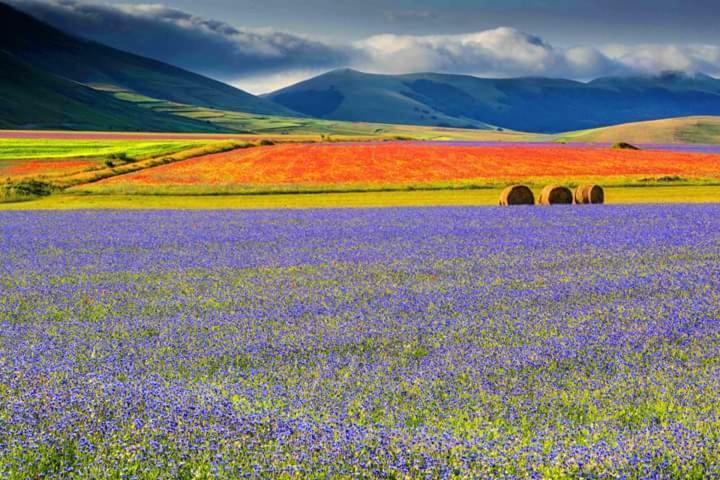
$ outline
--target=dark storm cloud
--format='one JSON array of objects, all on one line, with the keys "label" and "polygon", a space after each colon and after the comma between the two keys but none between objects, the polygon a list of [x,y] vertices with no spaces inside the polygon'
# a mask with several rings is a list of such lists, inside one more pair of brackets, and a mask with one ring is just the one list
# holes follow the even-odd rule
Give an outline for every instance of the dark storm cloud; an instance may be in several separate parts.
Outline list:
[{"label": "dark storm cloud", "polygon": [[13,0],[13,4],[39,18],[63,30],[119,48],[223,79],[230,79],[262,72],[275,72],[290,69],[321,69],[349,63],[354,53],[350,47],[337,47],[299,35],[268,29],[240,29],[218,20],[208,19],[160,4],[144,5],[104,5],[80,2],[73,0]]},{"label": "dark storm cloud", "polygon": [[416,10],[411,9],[409,10],[389,10],[385,12],[385,19],[393,23],[425,23],[438,20],[440,17],[438,13],[430,10]]},{"label": "dark storm cloud", "polygon": [[[228,81],[256,92],[264,92],[334,68],[347,66],[379,73],[400,73],[430,71],[500,77],[543,76],[588,79],[600,76],[633,73],[657,73],[668,69],[720,75],[720,47],[714,42],[623,42],[619,36],[608,41],[588,44],[588,40],[559,46],[551,42],[543,35],[533,35],[511,27],[479,28],[462,33],[428,34],[402,34],[407,25],[420,23],[442,25],[445,13],[436,13],[437,0],[414,1],[415,8],[407,1],[393,2],[395,8],[377,13],[395,26],[389,33],[367,36],[355,41],[346,40],[323,41],[274,29],[252,29],[233,25],[228,22],[201,16],[160,4],[130,4],[102,5],[71,0],[11,0],[17,5],[32,14],[64,30],[129,51],[161,60]],[[584,11],[588,19],[607,15],[597,0],[542,0],[493,2],[486,0],[484,13],[490,16],[512,11],[511,19],[521,19],[534,9],[545,14],[562,9],[570,19]],[[605,4],[615,9],[615,28],[626,24],[637,29],[645,28],[635,5],[629,7],[619,0],[607,0]],[[456,0],[453,4],[456,11],[476,11],[482,1]],[[279,0],[266,0],[259,6],[255,0],[257,12],[276,5]],[[236,0],[226,12],[242,11],[243,0]],[[306,8],[317,8],[324,0],[307,0]],[[378,0],[366,0],[368,8],[381,6]],[[673,0],[658,0],[657,5],[668,5]],[[687,3],[673,3],[675,11]],[[339,2],[348,8],[359,4]],[[348,18],[348,29],[352,28],[353,18]],[[698,0],[688,0],[698,8]],[[645,0],[637,2],[649,5]]]}]

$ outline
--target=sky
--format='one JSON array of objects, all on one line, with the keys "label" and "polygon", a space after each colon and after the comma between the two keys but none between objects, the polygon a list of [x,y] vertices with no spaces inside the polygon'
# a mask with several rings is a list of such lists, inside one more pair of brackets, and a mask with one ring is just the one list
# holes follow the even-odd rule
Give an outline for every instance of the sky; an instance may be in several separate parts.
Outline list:
[{"label": "sky", "polygon": [[584,80],[611,75],[655,74],[671,70],[720,76],[720,36],[717,32],[717,0],[392,0],[161,0],[157,3],[139,0],[105,1],[65,0],[7,0],[14,5],[66,31],[119,48],[167,62],[219,79],[254,93],[266,93],[336,68],[353,68],[368,72],[393,74],[431,71],[492,77],[544,76]]}]

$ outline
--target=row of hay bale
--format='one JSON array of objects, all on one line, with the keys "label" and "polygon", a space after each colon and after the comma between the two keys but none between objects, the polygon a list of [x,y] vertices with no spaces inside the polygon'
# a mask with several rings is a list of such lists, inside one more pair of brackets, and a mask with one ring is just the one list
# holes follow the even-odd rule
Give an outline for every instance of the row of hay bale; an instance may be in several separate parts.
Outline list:
[{"label": "row of hay bale", "polygon": [[[604,204],[604,191],[602,187],[598,185],[582,185],[577,187],[574,191],[565,186],[557,185],[548,185],[542,189],[538,203],[542,205],[569,204]],[[501,194],[500,201],[500,205],[504,206],[517,205],[535,205],[535,197],[531,189],[525,185],[513,185],[506,188]]]}]

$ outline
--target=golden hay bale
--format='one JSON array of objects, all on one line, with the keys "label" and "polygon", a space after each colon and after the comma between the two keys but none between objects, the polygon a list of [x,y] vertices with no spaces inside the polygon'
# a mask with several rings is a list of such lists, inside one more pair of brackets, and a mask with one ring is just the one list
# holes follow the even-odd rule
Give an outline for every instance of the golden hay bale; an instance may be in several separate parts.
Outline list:
[{"label": "golden hay bale", "polygon": [[535,200],[534,195],[531,189],[524,185],[512,185],[503,190],[500,197],[500,205],[504,206],[519,205],[535,205]]},{"label": "golden hay bale", "polygon": [[539,204],[543,205],[566,204],[573,204],[573,192],[568,188],[564,186],[554,185],[547,185],[541,192]]},{"label": "golden hay bale", "polygon": [[598,185],[582,185],[576,188],[574,196],[576,204],[603,204],[605,199],[603,188]]}]

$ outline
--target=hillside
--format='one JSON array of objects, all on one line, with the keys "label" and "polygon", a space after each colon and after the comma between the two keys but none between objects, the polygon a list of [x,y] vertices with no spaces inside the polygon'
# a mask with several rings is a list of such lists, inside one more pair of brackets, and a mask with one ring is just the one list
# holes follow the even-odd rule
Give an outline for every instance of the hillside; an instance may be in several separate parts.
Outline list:
[{"label": "hillside", "polygon": [[158,112],[148,111],[130,103],[124,102],[77,83],[38,70],[24,63],[4,52],[0,51],[0,128],[11,129],[124,130],[199,132],[220,132],[228,130],[208,123]]},{"label": "hillside", "polygon": [[274,115],[298,115],[286,108],[228,85],[164,63],[128,53],[93,42],[71,36],[5,4],[0,3],[0,48],[37,69],[81,83],[92,85],[111,85],[163,100],[233,111]]},{"label": "hillside", "polygon": [[305,114],[328,119],[484,128],[490,125],[521,131],[551,133],[580,130],[630,122],[691,115],[720,115],[720,80],[706,76],[671,73],[653,77],[603,78],[587,83],[568,80],[540,78],[486,79],[469,76],[440,74],[378,75],[344,69],[334,71],[269,94],[267,98]]},{"label": "hillside", "polygon": [[406,84],[414,79],[420,80],[421,75],[401,77],[397,76],[367,74],[348,69],[331,72],[268,95],[267,98],[294,110],[315,117],[338,120],[440,126],[462,128],[490,128],[487,123],[465,114],[458,105],[467,100],[467,95],[449,88],[439,92],[433,102]]},{"label": "hillside", "polygon": [[569,133],[558,136],[560,140],[579,142],[589,142],[612,143],[624,141],[635,144],[670,144],[677,143],[700,144],[720,144],[720,117],[714,116],[694,116],[624,124],[615,126]]},{"label": "hillside", "polygon": [[281,139],[287,139],[289,135],[309,135],[335,139],[365,137],[399,139],[434,140],[503,141],[534,141],[551,140],[549,136],[507,131],[450,128],[429,126],[340,121],[303,117],[270,116],[220,110],[159,100],[114,88],[104,90],[121,100],[126,101],[151,110],[203,121],[240,133],[267,135]]}]

